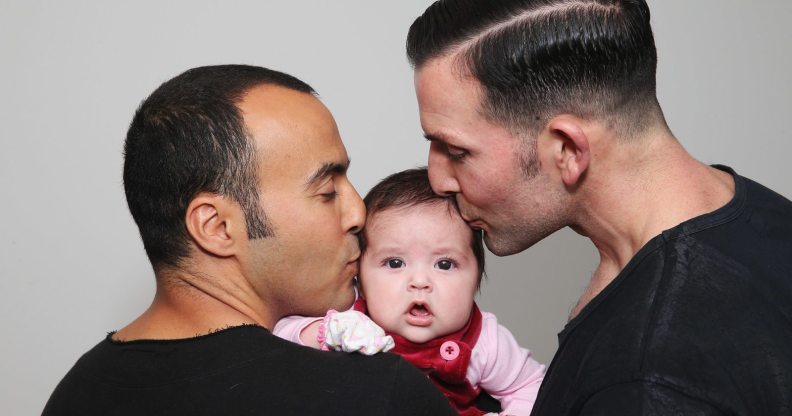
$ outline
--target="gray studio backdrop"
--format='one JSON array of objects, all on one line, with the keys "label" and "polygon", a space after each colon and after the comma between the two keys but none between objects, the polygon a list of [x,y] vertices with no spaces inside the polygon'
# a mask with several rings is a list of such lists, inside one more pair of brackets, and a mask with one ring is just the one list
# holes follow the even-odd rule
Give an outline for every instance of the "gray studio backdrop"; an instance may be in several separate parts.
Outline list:
[{"label": "gray studio backdrop", "polygon": [[[0,0],[0,232],[0,314],[3,334],[0,343],[0,415],[39,414],[52,389],[79,356],[111,330],[122,327],[148,306],[154,287],[153,275],[125,203],[121,182],[122,142],[134,109],[158,84],[192,66],[223,63],[249,63],[275,68],[300,77],[314,86],[335,116],[353,162],[350,176],[362,194],[388,173],[424,164],[428,147],[420,131],[411,70],[403,53],[407,27],[430,1],[175,1],[165,2],[45,1]],[[659,97],[675,135],[700,161],[725,164],[791,198],[789,165],[792,101],[792,3],[788,0],[650,0],[659,54]],[[489,278],[479,298],[483,308],[494,312],[541,361],[549,362],[557,345],[556,336],[597,262],[596,252],[587,240],[565,229],[524,253],[510,258],[489,257]]]}]

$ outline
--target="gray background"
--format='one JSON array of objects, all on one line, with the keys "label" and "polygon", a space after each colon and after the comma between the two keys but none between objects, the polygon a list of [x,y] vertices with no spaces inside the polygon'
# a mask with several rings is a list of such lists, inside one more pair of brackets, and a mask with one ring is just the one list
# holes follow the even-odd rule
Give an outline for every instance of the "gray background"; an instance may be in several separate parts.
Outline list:
[{"label": "gray background", "polygon": [[[272,67],[300,77],[315,87],[335,116],[353,162],[350,176],[362,194],[390,172],[424,164],[428,147],[420,131],[410,69],[403,53],[407,27],[430,1],[231,1],[112,2],[96,1],[49,2],[0,0],[0,215],[0,312],[3,336],[0,345],[0,414],[8,415],[39,414],[52,389],[79,356],[111,330],[122,327],[149,305],[154,289],[153,275],[125,203],[121,183],[122,141],[135,107],[161,82],[192,66],[223,63],[248,63]],[[792,107],[792,3],[787,0],[650,0],[659,54],[659,97],[673,131],[694,156],[707,163],[723,163],[787,196],[792,196],[787,163],[790,152],[790,111]],[[482,308],[493,311],[540,360],[548,363],[556,347],[556,336],[596,264],[596,252],[587,240],[565,229],[519,256],[489,259],[489,281],[482,287]]]}]

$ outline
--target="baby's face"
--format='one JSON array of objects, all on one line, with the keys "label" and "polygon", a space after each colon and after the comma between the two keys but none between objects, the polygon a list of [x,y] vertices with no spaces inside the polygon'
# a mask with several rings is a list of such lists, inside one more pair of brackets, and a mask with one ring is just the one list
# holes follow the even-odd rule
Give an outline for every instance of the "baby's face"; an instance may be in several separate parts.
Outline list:
[{"label": "baby's face", "polygon": [[390,209],[376,213],[366,224],[367,248],[360,262],[360,278],[370,317],[387,331],[400,335],[413,342],[420,343],[457,331],[468,322],[479,278],[476,259],[471,247],[471,230],[456,212],[450,211],[445,203]]}]

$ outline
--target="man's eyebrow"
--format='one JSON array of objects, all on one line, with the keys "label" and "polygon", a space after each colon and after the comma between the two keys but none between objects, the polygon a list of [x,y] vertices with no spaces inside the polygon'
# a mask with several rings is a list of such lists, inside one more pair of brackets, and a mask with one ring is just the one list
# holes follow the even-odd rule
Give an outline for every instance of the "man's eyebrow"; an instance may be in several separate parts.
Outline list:
[{"label": "man's eyebrow", "polygon": [[441,142],[446,143],[449,141],[447,136],[441,133],[425,133],[424,136],[427,141],[434,142]]},{"label": "man's eyebrow", "polygon": [[347,160],[346,163],[330,162],[325,163],[318,169],[314,172],[306,182],[306,188],[308,188],[323,180],[325,178],[331,175],[336,174],[345,174],[347,171],[351,162],[350,160]]}]

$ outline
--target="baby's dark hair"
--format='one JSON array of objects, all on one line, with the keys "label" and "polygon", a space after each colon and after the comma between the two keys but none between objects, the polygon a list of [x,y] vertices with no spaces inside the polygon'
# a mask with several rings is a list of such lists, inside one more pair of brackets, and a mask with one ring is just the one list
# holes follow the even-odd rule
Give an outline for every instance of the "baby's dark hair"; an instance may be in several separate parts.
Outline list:
[{"label": "baby's dark hair", "polygon": [[[381,181],[368,192],[364,199],[366,210],[367,223],[375,214],[389,209],[411,207],[421,205],[446,204],[450,214],[455,215],[460,215],[459,210],[453,197],[437,195],[432,189],[429,180],[427,168],[421,168],[411,169],[392,174]],[[479,285],[485,273],[485,255],[482,240],[482,231],[471,229],[471,248],[475,256],[479,273]],[[367,244],[366,239],[366,228],[358,234],[361,251],[365,252]]]}]

